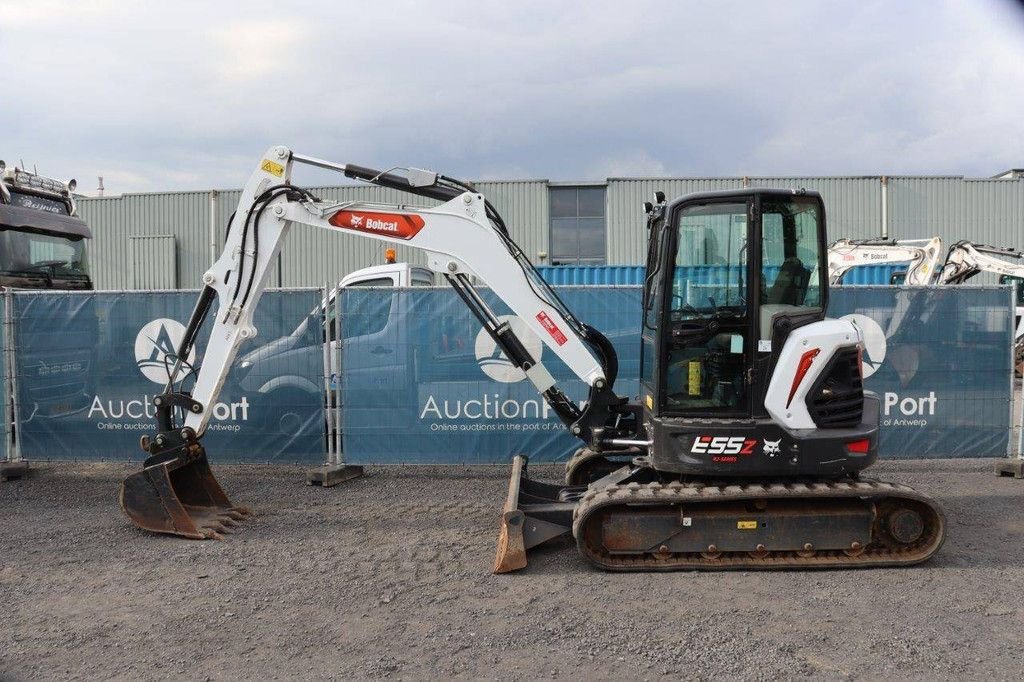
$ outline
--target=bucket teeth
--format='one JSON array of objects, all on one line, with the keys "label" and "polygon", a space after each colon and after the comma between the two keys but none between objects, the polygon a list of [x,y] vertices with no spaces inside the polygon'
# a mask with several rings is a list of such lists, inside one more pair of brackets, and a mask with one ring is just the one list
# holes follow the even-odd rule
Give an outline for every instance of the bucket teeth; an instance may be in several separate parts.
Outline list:
[{"label": "bucket teeth", "polygon": [[200,450],[198,455],[188,454],[149,466],[125,479],[121,487],[120,499],[122,508],[133,524],[142,529],[160,533],[172,534],[194,539],[220,539],[240,522],[254,514],[249,508],[233,504],[224,492],[211,471],[204,451]]}]

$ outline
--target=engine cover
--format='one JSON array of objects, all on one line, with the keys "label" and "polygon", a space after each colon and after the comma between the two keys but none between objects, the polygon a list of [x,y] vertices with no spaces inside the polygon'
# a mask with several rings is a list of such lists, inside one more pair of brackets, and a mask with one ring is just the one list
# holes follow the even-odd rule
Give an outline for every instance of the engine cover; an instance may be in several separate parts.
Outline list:
[{"label": "engine cover", "polygon": [[653,468],[663,472],[699,476],[747,477],[775,476],[790,477],[796,476],[837,477],[858,472],[874,463],[878,455],[878,430],[880,402],[876,394],[865,393],[863,413],[859,424],[853,427],[837,428],[786,429],[769,419],[694,419],[645,415],[652,431],[653,445],[650,450]]}]

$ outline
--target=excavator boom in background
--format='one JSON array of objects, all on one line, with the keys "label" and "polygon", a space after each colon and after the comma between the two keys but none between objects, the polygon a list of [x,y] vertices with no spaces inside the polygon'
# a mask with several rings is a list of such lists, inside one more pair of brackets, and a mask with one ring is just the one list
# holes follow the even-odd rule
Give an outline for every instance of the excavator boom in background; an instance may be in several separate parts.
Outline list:
[{"label": "excavator boom in background", "polygon": [[872,239],[862,240],[840,239],[830,245],[828,255],[829,285],[842,284],[843,276],[850,270],[859,266],[903,263],[907,264],[903,283],[909,285],[930,285],[937,277],[939,260],[942,255],[942,240],[936,236],[928,239],[908,240]]},{"label": "excavator boom in background", "polygon": [[[924,562],[941,546],[945,530],[942,512],[928,497],[904,486],[860,479],[860,473],[877,459],[879,400],[862,388],[862,332],[851,321],[825,319],[828,294],[824,207],[820,195],[802,190],[753,189],[699,194],[647,204],[648,256],[643,300],[641,394],[637,403],[614,393],[618,364],[614,347],[600,332],[577,319],[539,275],[513,240],[496,209],[468,183],[417,168],[386,172],[325,161],[273,146],[265,153],[243,191],[220,258],[203,277],[204,286],[181,343],[164,392],[155,398],[158,433],[142,442],[150,457],[122,486],[121,506],[137,527],[199,539],[214,537],[249,513],[231,502],[214,479],[201,441],[219,393],[241,344],[256,335],[252,315],[290,225],[302,224],[420,248],[427,254],[427,268],[444,276],[512,364],[522,370],[584,449],[571,461],[571,475],[585,483],[558,486],[529,479],[526,457],[516,456],[501,521],[495,572],[524,567],[528,549],[557,536],[573,535],[582,554],[595,565],[610,570],[642,570],[891,566]],[[290,184],[292,166],[299,162],[440,202],[430,209],[359,202],[326,202]],[[509,325],[494,313],[476,291],[476,281],[485,283],[589,388],[586,402],[572,401]],[[207,318],[213,323],[201,367],[190,367],[186,361]]]},{"label": "excavator boom in background", "polygon": [[959,285],[982,273],[998,275],[1000,283],[1016,283],[1017,293],[1014,320],[1015,329],[1014,364],[1018,375],[1024,374],[1024,254],[1016,249],[1009,247],[998,247],[974,243],[965,239],[951,245],[936,282],[941,285]]}]

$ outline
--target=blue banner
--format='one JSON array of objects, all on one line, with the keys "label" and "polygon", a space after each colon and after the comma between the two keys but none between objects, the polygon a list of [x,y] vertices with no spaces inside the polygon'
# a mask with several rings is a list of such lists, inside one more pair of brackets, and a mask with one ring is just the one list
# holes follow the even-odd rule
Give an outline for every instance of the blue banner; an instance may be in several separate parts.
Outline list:
[{"label": "blue banner", "polygon": [[1012,357],[1014,308],[1009,287],[916,287],[858,286],[832,289],[828,316],[853,320],[861,329],[865,338],[864,369],[867,388],[878,393],[882,401],[880,440],[882,458],[940,457],[993,457],[1007,455],[1010,431],[1012,394]]},{"label": "blue banner", "polygon": [[[343,427],[345,460],[351,463],[500,463],[521,452],[546,462],[566,459],[578,445],[523,373],[510,364],[455,293],[448,289],[367,290],[347,289],[342,296],[343,371],[342,376]],[[563,288],[559,291],[567,305],[611,340],[619,354],[620,372],[615,388],[622,396],[638,396],[640,304],[636,287]],[[587,397],[586,387],[555,355],[488,290],[481,291],[486,302],[501,319],[508,319],[535,359],[539,357],[571,400],[582,401]]]},{"label": "blue banner", "polygon": [[[17,293],[13,297],[19,420],[17,430],[22,456],[30,460],[63,459],[122,459],[143,457],[138,438],[155,432],[153,396],[162,392],[173,362],[173,355],[198,296],[197,292],[84,293],[48,292]],[[253,320],[259,335],[243,346],[212,414],[204,442],[212,459],[220,461],[322,461],[324,456],[323,421],[324,372],[321,291],[266,291]],[[199,366],[209,334],[215,309],[198,337],[197,348],[187,362]],[[190,389],[195,376],[188,376],[181,388]]]},{"label": "blue banner", "polygon": [[[503,463],[519,452],[539,461],[562,461],[579,446],[525,377],[507,361],[454,292],[447,288],[379,289],[351,288],[341,294],[340,366],[327,368],[340,392],[345,460],[351,463]],[[114,293],[18,292],[11,298],[18,414],[16,431],[24,458],[40,460],[141,458],[138,437],[154,431],[152,396],[163,390],[169,360],[196,300],[196,292],[144,292]],[[881,450],[885,458],[1001,456],[1006,453],[1010,429],[1012,309],[1008,287],[897,288],[893,287],[846,287],[831,290],[830,317],[851,317],[866,334],[866,385],[883,399]],[[257,338],[242,348],[216,406],[204,442],[214,460],[256,462],[324,461],[324,342],[334,343],[334,303],[324,315],[319,290],[265,292],[256,314]],[[639,370],[640,291],[639,287],[560,287],[559,292],[579,318],[608,335],[620,355],[616,392],[637,399]],[[514,317],[509,317],[531,352],[541,358],[570,399],[584,401],[586,388],[551,351]],[[485,289],[483,297],[499,316],[510,316],[509,310]],[[208,325],[200,334],[192,365],[200,363],[209,333]]]},{"label": "blue banner", "polygon": [[[544,462],[565,460],[578,445],[522,374],[508,363],[452,291],[419,289],[390,291],[352,289],[342,296],[344,444],[346,462],[360,463],[502,463],[520,452]],[[1001,456],[1006,453],[1009,434],[1011,303],[1007,288],[900,288],[884,286],[836,288],[831,291],[829,316],[851,318],[864,330],[866,387],[879,394],[883,402],[880,448],[884,458]],[[559,292],[578,318],[607,333],[619,352],[620,370],[615,389],[623,396],[638,397],[640,288],[635,287],[559,288]],[[521,323],[517,329],[574,401],[585,399],[585,386]],[[491,296],[486,302],[501,316],[509,311]]]}]

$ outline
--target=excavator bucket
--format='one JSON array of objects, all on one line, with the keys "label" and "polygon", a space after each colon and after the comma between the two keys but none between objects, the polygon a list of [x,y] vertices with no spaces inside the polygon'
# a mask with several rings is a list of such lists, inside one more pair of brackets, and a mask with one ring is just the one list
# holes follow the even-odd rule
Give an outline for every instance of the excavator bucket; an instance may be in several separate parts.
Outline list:
[{"label": "excavator bucket", "polygon": [[194,539],[222,539],[221,534],[253,513],[246,508],[234,505],[217,482],[211,470],[204,450],[200,446],[197,453],[162,461],[152,462],[156,457],[147,460],[142,471],[128,476],[122,483],[120,493],[120,506],[135,526],[153,532],[177,535]]},{"label": "excavator bucket", "polygon": [[493,573],[507,573],[524,568],[527,564],[527,550],[549,540],[571,533],[572,514],[579,492],[579,488],[549,484],[530,480],[527,475],[527,456],[518,455],[514,457],[507,497],[502,512],[495,563]]}]

